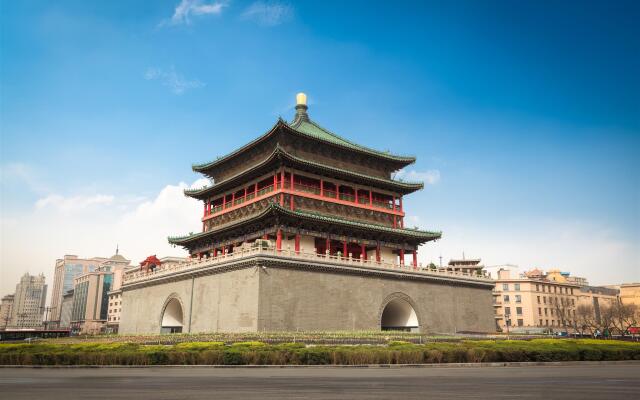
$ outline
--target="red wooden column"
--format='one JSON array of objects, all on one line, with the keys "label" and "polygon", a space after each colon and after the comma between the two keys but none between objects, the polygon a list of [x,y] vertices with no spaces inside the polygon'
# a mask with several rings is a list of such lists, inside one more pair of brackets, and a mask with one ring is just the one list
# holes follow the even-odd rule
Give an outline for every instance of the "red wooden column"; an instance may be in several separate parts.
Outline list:
[{"label": "red wooden column", "polygon": [[276,247],[277,251],[281,251],[282,243],[282,231],[280,228],[277,230],[276,239]]},{"label": "red wooden column", "polygon": [[295,252],[298,253],[300,252],[300,234],[296,234],[295,237]]},{"label": "red wooden column", "polygon": [[207,215],[207,204],[205,201],[204,205],[204,209],[203,216],[206,217]]},{"label": "red wooden column", "polygon": [[258,196],[258,184],[256,181],[254,189],[254,198]]},{"label": "red wooden column", "polygon": [[405,251],[404,249],[400,249],[399,252],[400,265],[404,265],[404,259]]},{"label": "red wooden column", "polygon": [[284,169],[281,170],[280,189],[281,190],[280,197],[280,206],[284,206],[284,193],[281,191],[284,190],[284,184],[285,180]]},{"label": "red wooden column", "polygon": [[392,196],[392,200],[393,198],[392,203],[393,207],[392,208],[393,211],[396,211],[396,197],[394,196]]},{"label": "red wooden column", "polygon": [[330,240],[328,237],[326,240],[326,250],[329,250],[329,255],[331,250],[330,247]]},{"label": "red wooden column", "polygon": [[413,252],[413,265],[414,269],[417,269],[418,264],[417,259],[417,249],[414,249]]},{"label": "red wooden column", "polygon": [[372,190],[369,190],[369,205],[372,206],[372,198],[373,200],[372,194]]},{"label": "red wooden column", "polygon": [[294,187],[294,175],[293,170],[290,174],[290,195],[289,193],[290,201],[290,208],[293,212],[294,208],[294,199],[293,195]]},{"label": "red wooden column", "polygon": [[381,261],[380,250],[380,245],[378,244],[376,244],[376,262],[380,263],[379,262]]},{"label": "red wooden column", "polygon": [[274,192],[277,188],[277,171],[274,175],[273,188]]},{"label": "red wooden column", "polygon": [[403,218],[400,218],[400,228],[404,228],[403,222]]},{"label": "red wooden column", "polygon": [[366,245],[365,244],[361,244],[361,260],[364,261],[367,259],[366,249]]},{"label": "red wooden column", "polygon": [[343,243],[343,257],[346,258],[348,257],[348,244],[346,240]]},{"label": "red wooden column", "polygon": [[397,228],[397,219],[395,214],[393,217],[393,227],[394,229]]},{"label": "red wooden column", "polygon": [[324,188],[323,181],[324,180],[320,179],[320,196],[323,197],[324,195]]},{"label": "red wooden column", "polygon": [[244,202],[246,202],[247,195],[248,189],[248,187],[245,187],[244,190]]},{"label": "red wooden column", "polygon": [[221,249],[222,255],[225,255],[226,253],[226,246],[223,245]]},{"label": "red wooden column", "polygon": [[226,209],[226,194],[223,194],[223,209]]},{"label": "red wooden column", "polygon": [[360,204],[358,202],[358,189],[356,186],[354,189],[354,201],[356,204]]},{"label": "red wooden column", "polygon": [[403,198],[401,197],[399,197],[399,206],[400,210],[398,211],[402,212],[403,210]]},{"label": "red wooden column", "polygon": [[217,257],[218,255],[218,249],[216,248],[214,248],[213,254],[214,252],[214,257]]}]

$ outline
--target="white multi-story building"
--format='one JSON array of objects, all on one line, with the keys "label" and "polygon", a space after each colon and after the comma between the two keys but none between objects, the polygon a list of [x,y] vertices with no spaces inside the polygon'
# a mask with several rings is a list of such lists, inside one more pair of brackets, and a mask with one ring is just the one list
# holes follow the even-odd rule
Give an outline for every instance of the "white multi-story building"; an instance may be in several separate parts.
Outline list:
[{"label": "white multi-story building", "polygon": [[11,319],[7,328],[38,328],[43,326],[43,317],[45,306],[47,286],[45,282],[45,276],[41,274],[37,276],[33,276],[26,273],[17,285],[13,303]]},{"label": "white multi-story building", "polygon": [[12,312],[14,300],[14,294],[10,294],[3,297],[0,304],[0,329],[4,329],[8,326],[11,319]]}]

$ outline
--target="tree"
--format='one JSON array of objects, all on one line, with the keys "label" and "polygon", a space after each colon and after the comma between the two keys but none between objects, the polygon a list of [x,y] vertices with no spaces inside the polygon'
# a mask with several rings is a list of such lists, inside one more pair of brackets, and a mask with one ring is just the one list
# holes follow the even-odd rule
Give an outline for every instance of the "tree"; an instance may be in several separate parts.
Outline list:
[{"label": "tree", "polygon": [[624,304],[620,301],[616,301],[610,306],[611,314],[611,324],[615,329],[619,331],[622,336],[625,336],[629,329],[633,326],[638,325],[640,314],[638,308],[635,304]]},{"label": "tree", "polygon": [[614,326],[613,322],[615,317],[614,305],[608,305],[600,308],[600,319],[599,324],[602,329],[603,335],[610,336],[612,329]]},{"label": "tree", "polygon": [[574,322],[574,326],[582,335],[587,329],[592,337],[598,329],[599,329],[600,325],[596,317],[595,308],[591,305],[583,305],[578,306],[576,310],[576,317]]},{"label": "tree", "polygon": [[567,327],[571,325],[571,310],[569,306],[569,300],[561,297],[559,302],[557,297],[555,297],[555,302],[554,309],[555,307],[556,316],[558,319],[559,325],[563,327],[565,333],[569,333]]}]

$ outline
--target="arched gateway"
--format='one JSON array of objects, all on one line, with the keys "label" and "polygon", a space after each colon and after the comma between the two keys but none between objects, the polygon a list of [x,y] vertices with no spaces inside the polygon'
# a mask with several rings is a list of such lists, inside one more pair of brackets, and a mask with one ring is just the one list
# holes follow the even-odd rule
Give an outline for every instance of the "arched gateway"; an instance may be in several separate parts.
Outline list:
[{"label": "arched gateway", "polygon": [[381,330],[395,330],[413,332],[418,332],[420,327],[417,315],[412,305],[405,296],[393,296],[390,301],[386,302],[381,315]]},{"label": "arched gateway", "polygon": [[181,333],[183,328],[183,310],[182,306],[180,302],[177,298],[171,298],[165,305],[162,315],[161,324],[161,333]]}]

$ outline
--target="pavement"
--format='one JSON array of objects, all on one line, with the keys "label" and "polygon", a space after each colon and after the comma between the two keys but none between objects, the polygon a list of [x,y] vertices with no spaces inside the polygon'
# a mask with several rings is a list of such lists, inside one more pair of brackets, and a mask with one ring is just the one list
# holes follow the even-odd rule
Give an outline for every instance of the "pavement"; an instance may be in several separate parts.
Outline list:
[{"label": "pavement", "polygon": [[0,369],[0,399],[131,399],[138,400],[181,399],[379,399],[508,399],[513,398],[536,399],[640,399],[640,364],[576,364],[569,365],[424,368],[181,368],[4,368]]}]

